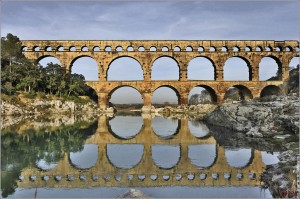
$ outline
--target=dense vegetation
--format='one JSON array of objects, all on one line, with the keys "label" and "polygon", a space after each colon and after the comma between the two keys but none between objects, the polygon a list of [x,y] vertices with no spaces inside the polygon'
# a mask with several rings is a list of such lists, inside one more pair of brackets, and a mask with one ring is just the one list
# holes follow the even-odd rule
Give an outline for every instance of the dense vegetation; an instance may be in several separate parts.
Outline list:
[{"label": "dense vegetation", "polygon": [[41,159],[45,160],[48,164],[57,162],[63,158],[65,154],[72,152],[77,152],[82,150],[86,139],[96,132],[97,126],[97,121],[89,122],[82,121],[69,126],[62,126],[56,130],[48,131],[44,130],[36,131],[30,128],[21,134],[18,134],[14,132],[6,132],[2,133],[1,138],[1,191],[4,198],[12,194],[17,186],[17,180],[23,169],[29,167],[36,167],[36,162]]},{"label": "dense vegetation", "polygon": [[57,64],[50,63],[44,68],[38,63],[29,60],[21,53],[21,43],[18,37],[8,33],[7,36],[1,38],[1,55],[2,53],[1,62],[1,92],[8,95],[12,95],[19,91],[25,91],[30,96],[35,96],[36,92],[42,95],[49,94],[56,95],[61,97],[66,96],[71,96],[88,95],[95,98],[95,94],[91,91],[89,87],[84,84],[85,79],[83,75],[75,74],[67,74],[65,69]]}]

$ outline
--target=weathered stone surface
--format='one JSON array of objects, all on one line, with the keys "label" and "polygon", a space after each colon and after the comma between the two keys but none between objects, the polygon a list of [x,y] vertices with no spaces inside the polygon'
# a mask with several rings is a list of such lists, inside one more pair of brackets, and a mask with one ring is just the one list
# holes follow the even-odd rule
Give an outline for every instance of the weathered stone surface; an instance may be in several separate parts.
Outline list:
[{"label": "weathered stone surface", "polygon": [[72,113],[96,113],[98,112],[98,108],[96,103],[90,102],[83,104],[76,103],[73,101],[50,100],[46,100],[37,99],[33,100],[28,100],[27,99],[26,106],[22,106],[19,104],[12,104],[8,102],[2,100],[0,103],[1,109],[1,114],[2,116],[23,115],[34,115],[52,113],[50,114]]},{"label": "weathered stone surface", "polygon": [[[151,107],[152,103],[152,95],[155,90],[163,85],[172,88],[178,96],[179,105],[187,105],[190,91],[195,87],[200,85],[206,88],[214,102],[219,103],[223,102],[226,91],[231,87],[236,87],[242,92],[245,98],[258,98],[263,91],[268,86],[278,86],[283,89],[284,82],[289,78],[289,63],[291,59],[297,55],[296,49],[299,45],[299,41],[275,41],[271,40],[259,41],[240,40],[236,41],[228,40],[221,41],[205,40],[148,40],[116,40],[112,41],[108,40],[102,41],[93,40],[63,41],[56,40],[52,41],[22,40],[22,46],[27,47],[27,51],[22,52],[28,59],[37,60],[46,56],[52,56],[58,59],[67,72],[71,72],[72,63],[78,58],[82,56],[87,56],[95,59],[98,64],[98,77],[99,81],[87,81],[86,84],[91,87],[97,92],[99,108],[105,110],[109,105],[109,100],[112,91],[123,86],[130,86],[140,92],[144,101],[144,106]],[[138,61],[141,65],[143,72],[144,79],[140,81],[108,81],[107,76],[110,64],[115,60],[124,56],[133,58]],[[179,69],[179,80],[162,80],[160,81],[151,79],[151,72],[153,64],[157,59],[164,56],[169,56],[177,62]],[[199,56],[207,57],[213,63],[215,76],[213,81],[192,80],[187,79],[189,61]],[[223,74],[224,67],[226,60],[234,56],[237,57],[242,57],[247,63],[249,67],[249,81],[224,81]],[[259,63],[264,56],[272,56],[279,64],[282,80],[276,81],[259,81]],[[283,49],[289,47],[290,51],[283,50],[279,52],[275,51],[276,47]],[[183,50],[178,52],[173,50],[176,46]],[[156,47],[156,52],[150,51],[150,47]],[[139,51],[138,47],[144,47],[146,51]],[[98,46],[101,50],[96,52],[93,49]],[[192,47],[192,51],[186,51],[187,46]],[[227,47],[227,52],[221,51],[222,47]],[[167,47],[169,51],[162,51],[162,47]],[[111,51],[106,51],[105,47],[111,47]],[[117,51],[116,47],[121,47],[123,51]],[[132,47],[134,51],[128,51],[127,47]],[[71,45],[75,47],[75,51],[70,50]],[[233,47],[238,47],[239,51],[235,52]],[[47,47],[51,47],[52,51],[46,51]],[[89,51],[81,51],[85,46]],[[215,48],[215,51],[208,51],[211,47]],[[261,48],[261,51],[255,51],[256,47]],[[203,51],[198,51],[199,46],[203,48]],[[272,51],[263,51],[268,47]],[[57,49],[61,47],[65,49],[61,51]],[[244,51],[247,47],[251,51]]]},{"label": "weathered stone surface", "polygon": [[237,131],[243,132],[249,136],[260,137],[272,137],[276,135],[284,135],[289,134],[298,135],[299,129],[299,98],[291,96],[281,96],[276,98],[278,100],[271,102],[252,101],[248,103],[228,104],[224,104],[219,107],[213,112],[205,116],[205,120],[212,125],[216,125]]}]

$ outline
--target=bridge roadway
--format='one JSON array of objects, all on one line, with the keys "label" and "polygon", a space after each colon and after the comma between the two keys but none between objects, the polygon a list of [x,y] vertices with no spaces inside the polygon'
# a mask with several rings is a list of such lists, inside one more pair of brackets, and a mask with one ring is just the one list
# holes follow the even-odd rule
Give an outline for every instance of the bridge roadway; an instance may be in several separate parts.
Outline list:
[{"label": "bridge roadway", "polygon": [[[98,157],[95,165],[88,169],[80,169],[73,165],[70,159],[69,154],[65,153],[64,157],[53,169],[46,171],[34,167],[24,169],[21,174],[25,179],[18,181],[18,187],[75,187],[106,186],[127,186],[131,187],[142,186],[174,186],[178,185],[183,186],[225,186],[229,185],[238,186],[256,186],[261,184],[259,177],[265,168],[260,151],[252,150],[252,156],[248,164],[241,168],[237,168],[230,166],[226,160],[224,147],[218,145],[213,137],[196,138],[190,134],[187,118],[179,121],[180,126],[178,131],[175,136],[169,139],[159,138],[152,129],[151,124],[151,118],[144,118],[144,123],[139,133],[133,138],[126,140],[121,140],[112,135],[107,124],[108,120],[106,116],[100,116],[96,133],[86,140],[85,144],[98,144]],[[129,169],[118,168],[111,162],[107,153],[107,144],[141,144],[144,148],[142,157],[138,164]],[[152,144],[175,145],[180,146],[180,157],[176,165],[169,169],[164,169],[159,167],[153,162],[152,155]],[[188,156],[189,145],[214,144],[216,147],[216,156],[214,161],[211,166],[201,169],[192,163]],[[74,176],[73,180],[68,180],[68,175]],[[199,177],[206,173],[205,180]],[[44,180],[45,175],[49,177],[49,180]],[[30,178],[36,178],[34,181]],[[230,179],[226,178],[230,175]],[[216,174],[219,177],[215,178]],[[61,178],[60,180],[55,178]]]},{"label": "bridge roadway", "polygon": [[[176,92],[180,106],[188,104],[188,95],[192,88],[196,86],[203,86],[209,92],[216,103],[222,103],[226,92],[229,87],[233,86],[239,89],[246,98],[255,98],[259,97],[265,88],[275,89],[280,88],[285,93],[284,82],[288,80],[289,74],[289,64],[293,57],[299,56],[299,41],[250,40],[146,40],[40,40],[22,40],[22,47],[24,55],[29,59],[38,61],[46,57],[53,57],[57,58],[65,69],[67,73],[71,72],[73,64],[78,58],[85,57],[89,57],[94,59],[98,65],[98,81],[87,81],[87,84],[95,90],[98,96],[99,109],[105,110],[108,106],[110,97],[113,91],[123,86],[131,86],[140,92],[144,102],[145,110],[151,108],[152,102],[152,94],[158,87],[167,86],[171,88]],[[108,74],[109,68],[112,62],[123,57],[129,57],[138,61],[143,71],[143,80],[139,81],[108,81]],[[152,80],[151,75],[153,63],[161,57],[168,57],[176,61],[179,71],[179,77],[177,81],[162,80],[158,81]],[[187,78],[189,62],[196,57],[204,57],[210,60],[214,68],[214,81],[192,81]],[[225,63],[230,57],[238,57],[244,60],[248,66],[249,70],[249,81],[224,81],[224,74],[223,74]],[[279,75],[281,79],[277,81],[259,81],[259,65],[263,57],[271,57],[277,62]]]}]

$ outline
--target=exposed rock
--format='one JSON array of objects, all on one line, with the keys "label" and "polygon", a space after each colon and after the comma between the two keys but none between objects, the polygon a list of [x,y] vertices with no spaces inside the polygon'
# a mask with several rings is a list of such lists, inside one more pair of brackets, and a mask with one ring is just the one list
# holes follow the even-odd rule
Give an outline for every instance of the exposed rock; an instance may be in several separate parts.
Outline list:
[{"label": "exposed rock", "polygon": [[276,101],[271,102],[257,101],[251,101],[247,103],[228,104],[223,104],[214,111],[205,116],[205,120],[212,125],[216,125],[237,131],[243,132],[249,136],[260,137],[272,137],[276,135],[289,134],[298,135],[299,129],[299,112],[298,114],[299,106],[299,98],[291,96],[282,96],[276,97]]},{"label": "exposed rock", "polygon": [[279,164],[268,165],[266,171],[262,176],[262,179],[268,187],[274,197],[297,197],[296,188],[297,168],[297,158],[299,158],[299,148],[298,144],[299,138],[299,98],[295,96],[285,96],[275,97],[273,96],[264,98],[259,101],[252,101],[245,103],[231,103],[223,104],[214,111],[208,114],[204,119],[211,125],[207,126],[212,130],[219,128],[226,128],[220,133],[212,133],[220,145],[249,145],[254,148],[265,151],[275,151],[276,148],[280,149]]},{"label": "exposed rock", "polygon": [[13,104],[2,100],[0,103],[1,103],[1,114],[2,116],[31,115],[47,114],[78,113],[97,113],[98,109],[97,104],[91,101],[84,104],[77,103],[73,101],[52,100],[48,100],[36,99],[34,100],[27,100],[26,105],[21,106],[21,103],[18,104],[16,103]]},{"label": "exposed rock", "polygon": [[131,189],[125,193],[124,194],[117,197],[118,198],[149,198],[149,196],[145,195],[142,191],[134,189]]}]

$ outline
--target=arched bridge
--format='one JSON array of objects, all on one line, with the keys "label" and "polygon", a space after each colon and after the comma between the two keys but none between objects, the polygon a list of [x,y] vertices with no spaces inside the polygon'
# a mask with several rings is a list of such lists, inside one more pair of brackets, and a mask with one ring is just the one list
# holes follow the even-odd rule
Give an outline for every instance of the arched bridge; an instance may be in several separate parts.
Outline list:
[{"label": "arched bridge", "polygon": [[[88,168],[79,168],[73,163],[69,154],[65,153],[64,158],[58,162],[56,166],[49,170],[43,170],[37,167],[29,167],[23,170],[21,174],[22,178],[18,182],[18,187],[22,188],[33,187],[79,187],[102,186],[171,186],[179,185],[184,186],[257,186],[261,184],[259,178],[265,169],[265,165],[262,159],[262,155],[261,151],[255,150],[251,150],[251,156],[248,163],[244,166],[238,167],[231,165],[226,154],[226,148],[219,145],[213,137],[197,138],[192,136],[189,129],[187,119],[183,119],[179,121],[180,126],[179,131],[174,137],[167,139],[160,138],[152,131],[152,118],[144,117],[144,123],[139,133],[133,138],[126,140],[121,140],[114,137],[109,131],[108,118],[105,116],[99,116],[98,127],[95,134],[86,140],[85,144],[92,144],[97,146],[97,154],[95,164]],[[113,158],[109,152],[110,146],[117,144],[135,146],[139,145],[143,148],[139,159],[135,165],[128,168],[121,167],[113,162]],[[179,149],[179,157],[175,164],[167,168],[162,167],[154,161],[154,145],[172,146],[177,145]],[[211,164],[201,168],[193,163],[190,154],[192,146],[202,146],[205,145],[213,146],[213,154],[206,150],[197,150],[197,157],[212,156],[213,158],[207,161]],[[127,157],[118,157],[124,159],[129,158],[137,153],[130,152]],[[167,162],[172,161],[168,158]]]},{"label": "arched bridge", "polygon": [[[283,88],[283,84],[289,78],[289,63],[293,57],[299,56],[299,41],[251,40],[239,40],[235,41],[231,40],[78,40],[74,41],[70,40],[22,40],[22,46],[23,52],[26,57],[32,60],[39,60],[45,57],[54,57],[58,59],[67,72],[70,72],[73,64],[79,57],[90,57],[96,60],[98,67],[98,81],[87,81],[86,84],[93,88],[97,92],[100,109],[106,109],[111,95],[114,90],[124,86],[128,86],[133,88],[140,92],[144,101],[144,106],[150,109],[152,102],[152,95],[155,90],[163,86],[171,87],[176,93],[178,97],[178,103],[185,105],[188,103],[188,96],[190,91],[197,86],[201,86],[207,89],[210,93],[215,102],[220,103],[224,100],[224,96],[227,89],[231,87],[239,88],[243,94],[250,98],[259,98],[264,88],[275,86]],[[143,71],[143,80],[137,81],[108,81],[107,76],[110,65],[113,61],[122,57],[129,57],[134,59],[140,63]],[[160,57],[169,57],[177,62],[179,69],[179,80],[151,80],[152,65]],[[242,59],[247,63],[249,70],[249,81],[224,81],[223,75],[224,65],[227,59],[232,57],[238,57]],[[212,62],[214,69],[214,80],[188,80],[187,76],[189,62],[196,57],[204,57],[208,59]],[[280,80],[276,81],[259,81],[259,63],[265,57],[271,57],[277,62]]]}]

